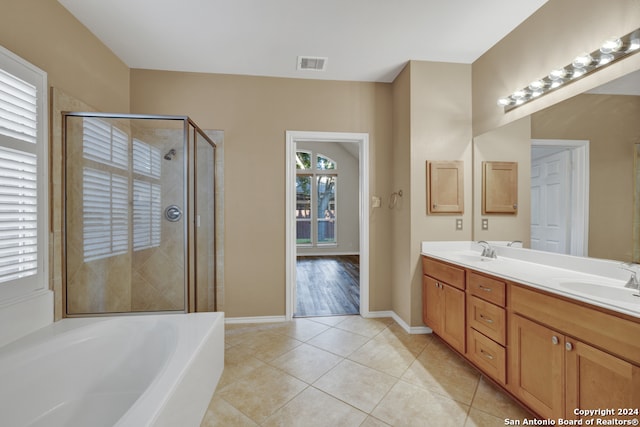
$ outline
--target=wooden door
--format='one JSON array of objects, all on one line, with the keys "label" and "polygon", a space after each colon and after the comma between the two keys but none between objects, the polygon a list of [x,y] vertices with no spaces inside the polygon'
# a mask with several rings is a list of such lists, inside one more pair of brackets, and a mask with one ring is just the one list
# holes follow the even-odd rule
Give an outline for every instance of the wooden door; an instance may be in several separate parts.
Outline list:
[{"label": "wooden door", "polygon": [[444,310],[443,315],[440,335],[446,341],[455,349],[464,354],[466,345],[465,324],[466,311],[465,300],[465,292],[454,287],[441,283],[441,292],[443,299]]},{"label": "wooden door", "polygon": [[570,169],[570,153],[567,149],[560,152],[532,160],[531,181],[531,248],[534,249],[559,253],[570,253],[571,186]]},{"label": "wooden door", "polygon": [[595,418],[610,419],[616,418],[629,420],[640,417],[638,413],[623,415],[617,413],[617,409],[630,408],[640,409],[640,367],[634,365],[579,341],[567,339],[565,345],[566,357],[566,412],[567,418],[573,418],[574,408],[614,409],[614,413],[609,415],[599,415]]},{"label": "wooden door", "polygon": [[563,336],[548,328],[517,315],[511,315],[510,320],[508,385],[511,391],[534,411],[544,418],[564,418],[565,407],[564,400],[564,359],[565,353]]},{"label": "wooden door", "polygon": [[440,334],[440,327],[442,316],[442,312],[444,307],[441,300],[440,284],[434,279],[428,276],[423,275],[423,322],[432,329],[436,334]]}]

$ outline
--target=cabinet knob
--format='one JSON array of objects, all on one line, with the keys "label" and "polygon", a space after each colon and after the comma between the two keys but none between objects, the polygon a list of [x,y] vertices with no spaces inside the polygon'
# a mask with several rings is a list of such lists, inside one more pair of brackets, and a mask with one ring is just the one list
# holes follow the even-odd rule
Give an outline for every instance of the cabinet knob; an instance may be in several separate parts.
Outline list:
[{"label": "cabinet knob", "polygon": [[492,324],[494,321],[490,318],[483,316],[485,315],[480,314],[480,318],[487,323]]},{"label": "cabinet knob", "polygon": [[495,358],[490,353],[486,352],[485,351],[481,349],[480,352],[484,357],[490,360],[492,360]]},{"label": "cabinet knob", "polygon": [[557,345],[559,342],[559,340],[557,336],[552,336],[551,341],[553,345]]},{"label": "cabinet knob", "polygon": [[485,287],[481,285],[478,285],[479,289],[481,289],[483,291],[487,292],[491,292],[492,290],[492,288]]},{"label": "cabinet knob", "polygon": [[573,346],[571,342],[566,342],[565,347],[567,351],[571,351],[573,350]]}]

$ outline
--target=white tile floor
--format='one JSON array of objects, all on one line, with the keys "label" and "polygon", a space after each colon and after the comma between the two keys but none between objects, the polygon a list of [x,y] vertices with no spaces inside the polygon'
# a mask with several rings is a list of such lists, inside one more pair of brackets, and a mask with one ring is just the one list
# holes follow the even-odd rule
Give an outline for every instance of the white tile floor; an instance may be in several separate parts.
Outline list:
[{"label": "white tile floor", "polygon": [[284,323],[240,325],[226,325],[225,370],[202,423],[202,427],[225,426],[337,427],[418,426],[504,426],[506,418],[515,419],[532,418],[517,403],[482,377],[480,373],[433,335],[409,335],[391,319],[365,319],[359,316],[335,316],[314,318],[300,318]]}]

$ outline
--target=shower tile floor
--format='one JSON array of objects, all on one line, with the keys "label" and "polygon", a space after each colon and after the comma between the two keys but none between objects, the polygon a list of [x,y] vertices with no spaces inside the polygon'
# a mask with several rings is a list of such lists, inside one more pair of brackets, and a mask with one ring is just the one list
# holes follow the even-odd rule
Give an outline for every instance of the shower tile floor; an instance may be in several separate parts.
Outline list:
[{"label": "shower tile floor", "polygon": [[295,319],[289,322],[265,324],[226,324],[224,372],[200,427],[261,426],[303,427],[324,426],[331,427],[426,426],[442,427],[505,426],[505,419],[520,420],[533,417],[507,395],[489,382],[474,368],[449,348],[435,335],[409,335],[390,318],[366,319],[359,316],[335,316]]}]

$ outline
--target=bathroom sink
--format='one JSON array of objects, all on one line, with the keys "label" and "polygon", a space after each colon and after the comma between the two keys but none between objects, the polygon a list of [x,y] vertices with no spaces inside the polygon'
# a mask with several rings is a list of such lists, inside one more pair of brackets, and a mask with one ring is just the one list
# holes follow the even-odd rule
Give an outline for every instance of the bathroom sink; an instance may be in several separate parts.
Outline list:
[{"label": "bathroom sink", "polygon": [[485,257],[481,257],[480,254],[474,253],[453,253],[449,256],[453,259],[462,262],[483,262],[496,260],[489,258]]},{"label": "bathroom sink", "polygon": [[605,285],[590,282],[570,281],[563,281],[558,284],[566,290],[579,293],[585,295],[614,301],[629,302],[640,304],[640,294],[638,290],[621,287]]}]

